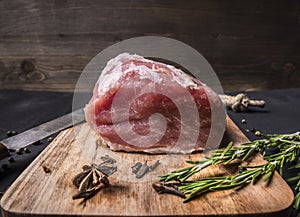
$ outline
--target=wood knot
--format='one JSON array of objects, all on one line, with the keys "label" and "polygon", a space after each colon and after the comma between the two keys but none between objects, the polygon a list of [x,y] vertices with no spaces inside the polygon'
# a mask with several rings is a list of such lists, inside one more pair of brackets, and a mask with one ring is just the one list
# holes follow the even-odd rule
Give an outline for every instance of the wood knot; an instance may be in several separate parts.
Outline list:
[{"label": "wood knot", "polygon": [[45,80],[46,77],[45,74],[38,70],[37,70],[34,59],[25,59],[21,62],[20,66],[20,70],[21,72],[18,76],[18,80],[22,81],[31,82],[36,82]]},{"label": "wood knot", "polygon": [[289,62],[288,62],[284,64],[282,68],[285,73],[289,73],[295,71],[296,68],[294,64]]},{"label": "wood knot", "polygon": [[[42,81],[46,79],[46,74],[41,71],[40,71],[39,67],[36,63],[35,59],[24,59],[19,63],[15,63],[18,65],[15,65],[11,66],[12,70],[8,74],[3,77],[3,81],[7,83],[11,83],[12,82],[16,83],[23,82],[29,83],[34,82],[38,82]],[[15,70],[15,69],[19,69],[20,70]]]},{"label": "wood knot", "polygon": [[31,72],[35,71],[35,65],[34,63],[35,61],[31,59],[25,59],[21,62],[20,66],[21,72],[26,73],[26,74]]}]

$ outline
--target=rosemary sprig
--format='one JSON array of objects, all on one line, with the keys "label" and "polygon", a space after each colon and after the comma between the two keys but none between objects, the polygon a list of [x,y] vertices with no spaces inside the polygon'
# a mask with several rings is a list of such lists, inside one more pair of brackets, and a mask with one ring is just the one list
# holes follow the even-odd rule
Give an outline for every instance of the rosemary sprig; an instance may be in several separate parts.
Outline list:
[{"label": "rosemary sprig", "polygon": [[[249,167],[245,166],[246,170],[240,173],[233,176],[227,176],[215,177],[203,178],[197,181],[191,182],[184,182],[179,186],[178,190],[182,192],[187,196],[184,200],[185,203],[199,196],[204,193],[211,191],[215,191],[226,190],[238,187],[241,187],[249,183],[255,183],[258,178],[265,174],[264,182],[265,181],[269,180],[274,171],[274,163],[268,163],[254,167],[249,166]],[[247,169],[251,167],[253,169]]]},{"label": "rosemary sprig", "polygon": [[[263,139],[245,143],[235,147],[231,141],[226,148],[222,150],[217,150],[211,151],[210,156],[203,160],[195,161],[188,161],[186,162],[193,165],[177,170],[171,172],[171,173],[160,176],[160,182],[163,183],[171,181],[175,181],[179,183],[178,190],[186,195],[184,202],[187,202],[199,196],[204,193],[211,191],[224,190],[243,186],[250,183],[255,183],[259,178],[263,177],[263,181],[267,181],[271,180],[275,170],[279,169],[280,175],[283,175],[283,166],[287,163],[297,161],[297,163],[293,168],[300,168],[299,158],[300,148],[300,132],[290,134],[265,134]],[[240,162],[250,160],[257,152],[261,152],[264,158],[267,162],[266,164],[251,166],[240,166],[240,168],[244,170],[240,173],[232,176],[210,177],[194,181],[188,181],[189,178],[208,166],[220,164],[229,164],[238,159]],[[294,206],[297,210],[300,206],[300,171],[298,175],[288,180],[289,181],[299,181],[295,187],[296,193]],[[275,149],[276,153],[266,154]]]},{"label": "rosemary sprig", "polygon": [[253,142],[245,143],[238,147],[233,147],[232,149],[233,144],[231,141],[224,150],[215,150],[210,153],[210,157],[206,159],[199,161],[187,161],[187,163],[196,165],[187,167],[177,170],[171,172],[171,173],[160,176],[160,181],[163,182],[171,181],[173,180],[183,182],[189,178],[203,169],[211,165],[215,165],[223,163],[224,164],[229,164],[234,160],[238,158],[239,159],[245,160],[251,157],[253,153],[257,152],[261,149],[262,143],[260,140]]},{"label": "rosemary sprig", "polygon": [[191,161],[187,161],[187,163],[193,164],[197,164],[195,166],[191,166],[187,167],[177,170],[171,172],[171,173],[160,176],[160,182],[166,182],[174,180],[177,181],[183,182],[193,175],[197,173],[203,169],[211,165],[212,165],[212,160],[208,159],[206,160],[204,160],[195,162]]},{"label": "rosemary sprig", "polygon": [[[296,194],[295,195],[294,204],[294,208],[298,210],[300,207],[300,171],[296,176],[288,179],[287,181],[290,182],[297,182],[297,183],[294,189],[295,189]],[[289,168],[290,169],[299,169],[300,167],[300,162],[298,158],[297,163],[297,164]]]}]

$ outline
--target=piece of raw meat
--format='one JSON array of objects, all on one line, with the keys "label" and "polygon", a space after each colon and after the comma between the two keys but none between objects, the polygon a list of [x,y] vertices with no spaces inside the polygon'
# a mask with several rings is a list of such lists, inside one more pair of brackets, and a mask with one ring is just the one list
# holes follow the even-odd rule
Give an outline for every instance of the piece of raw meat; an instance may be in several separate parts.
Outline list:
[{"label": "piece of raw meat", "polygon": [[173,66],[150,60],[138,55],[131,55],[127,53],[123,53],[112,59],[108,62],[94,88],[93,95],[85,109],[86,120],[92,129],[94,129],[101,137],[104,144],[108,145],[110,149],[117,151],[157,153],[190,153],[197,150],[203,150],[210,138],[212,142],[218,133],[222,135],[224,131],[225,111],[224,107],[217,94],[203,83]]}]

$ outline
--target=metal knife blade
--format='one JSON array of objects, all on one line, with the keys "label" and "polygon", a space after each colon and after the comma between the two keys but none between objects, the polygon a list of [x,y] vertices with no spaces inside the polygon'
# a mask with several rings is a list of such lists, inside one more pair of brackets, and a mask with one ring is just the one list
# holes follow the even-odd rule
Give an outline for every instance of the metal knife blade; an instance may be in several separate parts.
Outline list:
[{"label": "metal knife blade", "polygon": [[14,136],[5,139],[0,142],[0,159],[4,158],[8,154],[4,154],[10,149],[17,149],[25,147],[34,143],[35,142],[45,138],[51,135],[69,127],[73,125],[79,124],[85,120],[84,115],[83,109],[80,109],[55,119],[47,122],[35,127]]}]

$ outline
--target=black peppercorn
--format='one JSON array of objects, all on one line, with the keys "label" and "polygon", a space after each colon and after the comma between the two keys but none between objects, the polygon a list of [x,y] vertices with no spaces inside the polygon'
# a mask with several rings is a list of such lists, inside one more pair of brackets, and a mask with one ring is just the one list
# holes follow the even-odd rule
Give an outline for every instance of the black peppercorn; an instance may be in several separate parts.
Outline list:
[{"label": "black peppercorn", "polygon": [[10,130],[6,132],[7,136],[10,137],[11,137],[17,134],[17,132],[13,130],[11,132]]},{"label": "black peppercorn", "polygon": [[20,155],[23,154],[22,150],[20,149],[16,149],[16,154]]},{"label": "black peppercorn", "polygon": [[26,153],[30,153],[30,150],[28,148],[24,148],[24,152]]},{"label": "black peppercorn", "polygon": [[12,163],[16,161],[15,160],[13,157],[9,157],[8,160],[11,164]]}]

